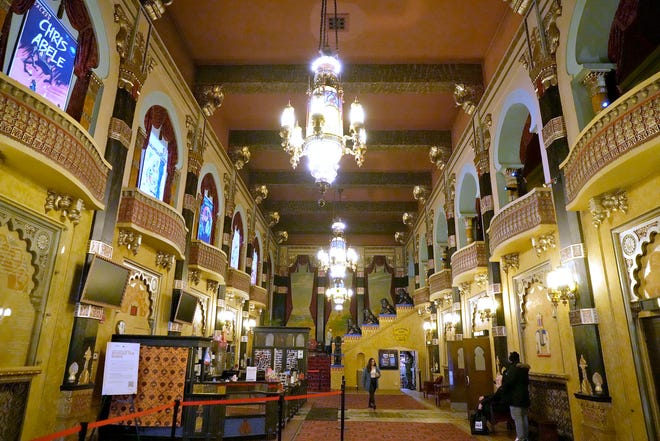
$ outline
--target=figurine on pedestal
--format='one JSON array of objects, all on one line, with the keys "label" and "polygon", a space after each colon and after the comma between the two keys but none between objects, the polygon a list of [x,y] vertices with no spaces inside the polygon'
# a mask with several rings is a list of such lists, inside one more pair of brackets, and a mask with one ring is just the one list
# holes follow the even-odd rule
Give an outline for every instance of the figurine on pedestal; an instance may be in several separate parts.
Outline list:
[{"label": "figurine on pedestal", "polygon": [[363,324],[371,325],[374,324],[379,324],[379,320],[378,319],[369,309],[370,308],[365,308],[363,312],[364,317],[363,320]]},{"label": "figurine on pedestal", "polygon": [[361,335],[362,333],[361,328],[354,323],[353,319],[350,316],[347,320],[347,330],[346,334],[354,334]]},{"label": "figurine on pedestal", "polygon": [[381,309],[380,314],[383,315],[396,315],[396,309],[390,303],[387,298],[382,298],[380,302],[381,302]]},{"label": "figurine on pedestal", "polygon": [[398,288],[397,291],[397,302],[395,302],[399,305],[413,305],[414,303],[412,299],[405,288]]}]

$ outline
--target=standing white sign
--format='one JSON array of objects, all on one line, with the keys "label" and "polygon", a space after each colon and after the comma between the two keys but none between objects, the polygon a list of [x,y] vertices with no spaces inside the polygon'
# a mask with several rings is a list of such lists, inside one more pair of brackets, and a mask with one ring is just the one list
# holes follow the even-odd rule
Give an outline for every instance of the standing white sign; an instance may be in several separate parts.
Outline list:
[{"label": "standing white sign", "polygon": [[127,395],[136,394],[138,381],[139,358],[140,344],[135,343],[107,342],[102,389],[102,395]]}]

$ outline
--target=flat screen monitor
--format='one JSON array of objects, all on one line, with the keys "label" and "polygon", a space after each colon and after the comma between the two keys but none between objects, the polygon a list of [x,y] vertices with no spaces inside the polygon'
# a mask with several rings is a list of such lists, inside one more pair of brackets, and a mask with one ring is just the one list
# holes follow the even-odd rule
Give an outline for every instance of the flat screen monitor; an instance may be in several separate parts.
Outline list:
[{"label": "flat screen monitor", "polygon": [[119,308],[121,304],[130,275],[130,269],[114,262],[95,255],[92,260],[87,273],[82,293],[80,299],[80,303],[85,303],[92,304],[104,307]]},{"label": "flat screen monitor", "polygon": [[194,319],[198,303],[198,298],[195,296],[182,291],[176,300],[175,305],[176,306],[173,318],[173,322],[181,323],[192,324]]}]

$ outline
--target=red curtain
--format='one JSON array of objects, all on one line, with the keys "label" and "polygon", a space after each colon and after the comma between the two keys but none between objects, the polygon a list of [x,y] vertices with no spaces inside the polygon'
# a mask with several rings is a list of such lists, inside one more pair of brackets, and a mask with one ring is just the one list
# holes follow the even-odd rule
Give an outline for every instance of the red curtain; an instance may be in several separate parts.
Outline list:
[{"label": "red curtain", "polygon": [[160,129],[160,139],[165,139],[168,143],[168,154],[167,175],[164,192],[164,202],[169,203],[171,198],[171,189],[174,178],[176,164],[178,159],[177,144],[173,126],[169,118],[167,110],[161,106],[155,105],[150,108],[145,116],[145,127],[146,135],[144,144],[142,148],[144,149],[148,146],[150,133],[153,128]]},{"label": "red curtain", "polygon": [[10,7],[9,12],[5,18],[2,29],[2,33],[0,36],[0,59],[3,60],[5,56],[7,43],[7,39],[10,30],[13,14],[24,15],[33,5],[36,0],[13,0]]},{"label": "red curtain", "polygon": [[68,103],[67,109],[67,113],[79,122],[82,114],[85,98],[88,88],[92,69],[98,66],[99,59],[97,42],[92,24],[86,7],[83,0],[66,0],[64,4],[67,16],[72,25],[78,32],[78,45],[76,55],[74,62],[74,73],[77,78]]}]

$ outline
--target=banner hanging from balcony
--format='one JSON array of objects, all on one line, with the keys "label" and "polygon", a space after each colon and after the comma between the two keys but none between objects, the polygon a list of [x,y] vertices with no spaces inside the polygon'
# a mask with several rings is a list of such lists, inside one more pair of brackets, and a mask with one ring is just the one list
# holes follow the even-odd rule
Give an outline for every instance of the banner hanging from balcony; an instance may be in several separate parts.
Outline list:
[{"label": "banner hanging from balcony", "polygon": [[54,12],[41,1],[37,0],[25,15],[21,31],[11,63],[9,76],[52,102],[60,108],[65,110],[71,84],[77,47],[77,41],[64,24],[60,22]]}]

